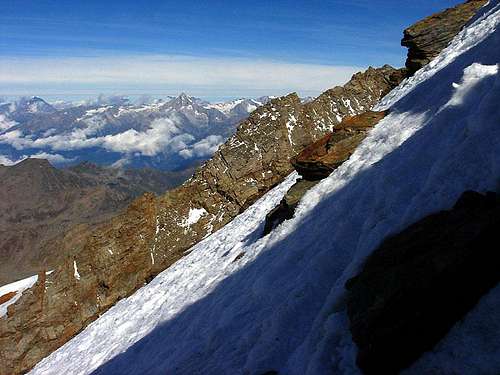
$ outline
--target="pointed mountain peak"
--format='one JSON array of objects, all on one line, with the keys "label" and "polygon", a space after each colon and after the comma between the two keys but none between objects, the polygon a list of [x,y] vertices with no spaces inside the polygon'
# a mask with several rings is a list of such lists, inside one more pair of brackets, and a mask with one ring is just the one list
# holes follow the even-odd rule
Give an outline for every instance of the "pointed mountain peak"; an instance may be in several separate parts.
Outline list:
[{"label": "pointed mountain peak", "polygon": [[55,108],[40,97],[36,96],[32,96],[31,98],[23,98],[19,101],[18,106],[18,110],[20,110],[32,113],[38,112],[51,113],[56,111]]},{"label": "pointed mountain peak", "polygon": [[184,105],[184,103],[188,104],[192,104],[193,102],[193,98],[187,95],[187,94],[183,92],[178,96],[177,100],[183,103]]}]

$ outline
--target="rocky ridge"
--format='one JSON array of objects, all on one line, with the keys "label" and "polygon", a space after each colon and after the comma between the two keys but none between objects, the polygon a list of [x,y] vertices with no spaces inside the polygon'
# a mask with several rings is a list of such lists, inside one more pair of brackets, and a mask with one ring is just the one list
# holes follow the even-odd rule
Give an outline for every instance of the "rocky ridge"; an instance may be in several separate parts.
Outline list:
[{"label": "rocky ridge", "polygon": [[457,34],[477,12],[479,8],[486,4],[488,0],[469,0],[464,3],[435,14],[428,17],[418,22],[405,30],[401,45],[408,48],[408,56],[406,62],[406,67],[411,75],[434,59],[450,42]]},{"label": "rocky ridge", "polygon": [[[388,114],[368,111],[362,115],[344,119],[343,123],[332,132],[316,142],[310,145],[299,154],[290,160],[296,171],[302,176],[284,197],[280,204],[267,215],[264,236],[285,220],[292,218],[297,204],[303,195],[320,180],[325,178],[348,158],[359,144],[366,136],[366,132]],[[401,44],[408,48],[408,57],[406,61],[406,76],[410,76],[434,59],[450,42],[466,24],[487,1],[483,0],[469,0],[464,3],[430,16],[406,29]]]},{"label": "rocky ridge", "polygon": [[7,319],[0,320],[0,360],[5,364],[0,373],[7,374],[24,372],[49,353],[60,346],[120,299],[132,293],[178,259],[194,244],[223,226],[291,172],[290,158],[309,144],[333,129],[344,117],[367,111],[383,96],[398,84],[405,72],[388,66],[377,69],[369,68],[366,72],[357,74],[344,86],[328,90],[313,101],[303,104],[296,94],[272,100],[252,113],[249,118],[240,124],[236,133],[186,183],[157,199],[152,195],[146,195],[136,201],[123,213],[89,234],[80,251],[69,257],[47,277],[41,275],[36,285],[25,292],[17,302],[9,307]]}]

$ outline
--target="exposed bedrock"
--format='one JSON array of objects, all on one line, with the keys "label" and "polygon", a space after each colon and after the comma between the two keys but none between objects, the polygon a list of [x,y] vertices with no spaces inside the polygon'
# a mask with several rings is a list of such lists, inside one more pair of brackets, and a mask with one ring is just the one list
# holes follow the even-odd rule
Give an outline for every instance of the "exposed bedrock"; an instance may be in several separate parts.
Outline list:
[{"label": "exposed bedrock", "polygon": [[479,8],[486,4],[488,0],[469,0],[469,1],[430,16],[418,22],[405,30],[404,31],[404,36],[401,42],[402,46],[409,48],[406,64],[409,75],[413,75],[418,70],[434,59],[450,42],[467,23],[477,12]]}]

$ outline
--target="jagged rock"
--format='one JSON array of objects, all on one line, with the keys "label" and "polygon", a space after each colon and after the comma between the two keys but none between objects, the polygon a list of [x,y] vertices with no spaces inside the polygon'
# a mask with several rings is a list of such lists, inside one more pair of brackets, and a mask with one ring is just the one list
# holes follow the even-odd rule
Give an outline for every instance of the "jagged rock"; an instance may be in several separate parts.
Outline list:
[{"label": "jagged rock", "polygon": [[295,157],[290,160],[295,169],[304,179],[313,181],[325,178],[342,163],[349,158],[356,148],[366,136],[368,131],[387,115],[387,111],[379,112],[368,111],[359,115],[345,118],[333,131],[316,142],[307,147]]},{"label": "jagged rock", "polygon": [[348,281],[346,285],[348,291],[347,308],[352,336],[358,347],[357,363],[365,374],[395,374],[409,365],[426,351],[430,351],[455,323],[467,313],[487,291],[500,282],[500,253],[498,249],[498,231],[500,227],[500,195],[493,193],[484,195],[473,192],[465,192],[451,210],[437,213],[424,218],[401,232],[385,240],[382,244],[368,259],[359,275]]},{"label": "jagged rock", "polygon": [[450,42],[466,24],[488,0],[469,0],[469,1],[428,17],[418,22],[405,30],[401,45],[409,48],[406,62],[406,66],[410,75],[411,75],[434,59]]},{"label": "jagged rock", "polygon": [[184,255],[187,249],[223,226],[275,185],[282,181],[292,170],[289,158],[333,129],[344,117],[368,110],[383,96],[395,87],[404,73],[389,66],[377,69],[369,68],[366,72],[357,74],[345,86],[328,90],[312,102],[303,105],[298,96],[293,94],[273,100],[253,112],[248,119],[240,124],[237,131],[187,182],[157,199],[149,194],[134,202],[125,213],[118,216],[95,231],[87,233],[81,250],[69,257],[49,275],[23,294],[18,301],[9,307],[7,319],[0,320],[0,374],[14,374],[26,371],[44,357],[68,340],[120,299],[129,295]]},{"label": "jagged rock", "polygon": [[284,221],[292,218],[296,207],[303,195],[311,188],[320,181],[312,181],[300,179],[290,188],[278,206],[276,207],[266,215],[265,225],[264,227],[263,236],[268,234],[280,224]]}]

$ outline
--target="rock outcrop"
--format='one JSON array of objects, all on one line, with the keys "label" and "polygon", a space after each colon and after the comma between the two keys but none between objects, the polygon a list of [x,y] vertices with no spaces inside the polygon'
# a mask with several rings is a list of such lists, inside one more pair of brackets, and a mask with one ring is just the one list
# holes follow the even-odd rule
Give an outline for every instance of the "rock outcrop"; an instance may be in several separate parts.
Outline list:
[{"label": "rock outcrop", "polygon": [[357,147],[366,136],[368,131],[387,115],[387,111],[380,112],[368,111],[358,115],[345,117],[341,123],[335,127],[333,131],[307,147],[301,152],[290,160],[291,164],[302,177],[292,186],[278,206],[267,215],[263,235],[266,235],[284,221],[292,218],[297,205],[304,194],[321,180],[329,176],[331,172],[337,168],[350,157]]},{"label": "rock outcrop", "polygon": [[344,117],[367,111],[383,96],[398,84],[405,72],[388,66],[377,69],[369,68],[366,72],[357,74],[345,85],[327,91],[311,102],[302,104],[298,96],[293,94],[273,100],[253,112],[248,119],[240,124],[236,133],[183,185],[156,199],[151,195],[147,195],[134,202],[126,212],[87,235],[81,249],[68,258],[47,277],[40,278],[35,286],[24,293],[19,300],[8,308],[8,317],[0,320],[0,374],[14,374],[26,371],[41,359],[60,346],[120,299],[129,295],[184,255],[191,246],[225,225],[262,195],[285,178],[293,169],[288,160],[308,145],[332,130]]},{"label": "rock outcrop", "polygon": [[329,134],[307,147],[300,153],[291,159],[291,163],[295,169],[304,179],[313,181],[325,178],[334,170],[350,157],[350,156],[361,142],[366,136],[368,131],[387,115],[387,111],[379,112],[368,111],[359,115],[347,117]]},{"label": "rock outcrop", "polygon": [[408,47],[408,56],[406,61],[406,65],[409,75],[411,75],[434,59],[450,42],[476,13],[478,9],[487,3],[487,0],[469,0],[469,1],[428,17],[421,21],[404,30],[404,36],[401,42],[402,46]]},{"label": "rock outcrop", "polygon": [[8,292],[8,293],[1,295],[0,296],[0,305],[12,299],[18,293],[14,292]]},{"label": "rock outcrop", "polygon": [[88,163],[83,163],[67,169],[56,169],[45,159],[27,159],[13,166],[3,166],[0,170],[0,260],[0,286],[35,274],[43,268],[51,269],[68,254],[72,254],[84,239],[82,236],[99,223],[110,218],[125,209],[134,199],[148,191],[159,194],[184,182],[190,175],[180,172],[166,172],[148,169],[122,170],[101,167]]},{"label": "rock outcrop", "polygon": [[281,201],[279,205],[272,210],[267,214],[264,228],[262,236],[269,234],[272,230],[278,226],[283,222],[292,218],[295,212],[296,207],[303,196],[308,190],[317,184],[320,180],[314,180],[312,181],[301,178],[289,189]]},{"label": "rock outcrop", "polygon": [[500,195],[491,192],[485,195],[473,192],[465,192],[452,209],[428,216],[399,233],[385,240],[381,245],[368,259],[359,275],[348,281],[346,285],[348,291],[347,306],[352,336],[359,349],[357,363],[366,374],[397,374],[402,369],[408,366],[426,351],[430,351],[449,329],[471,309],[483,295],[500,282],[500,254],[497,243],[497,237],[500,226]]}]

